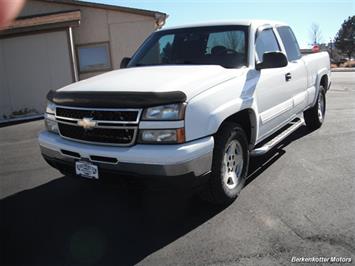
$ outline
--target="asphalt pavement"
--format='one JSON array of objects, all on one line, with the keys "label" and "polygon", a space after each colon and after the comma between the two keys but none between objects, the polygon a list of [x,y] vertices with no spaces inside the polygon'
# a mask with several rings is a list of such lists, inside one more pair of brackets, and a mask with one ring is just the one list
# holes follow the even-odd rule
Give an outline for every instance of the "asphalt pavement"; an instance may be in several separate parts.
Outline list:
[{"label": "asphalt pavement", "polygon": [[224,208],[212,206],[201,201],[190,191],[172,187],[142,186],[137,182],[130,183],[120,180],[101,183],[85,179],[65,177],[47,165],[41,157],[36,139],[38,132],[43,129],[43,120],[0,128],[0,265],[232,265],[290,265],[293,257],[339,257],[355,259],[355,72],[337,72],[332,75],[332,86],[327,95],[327,111],[324,126],[319,130],[310,132],[303,126],[267,155],[251,160],[248,183],[235,202]]}]

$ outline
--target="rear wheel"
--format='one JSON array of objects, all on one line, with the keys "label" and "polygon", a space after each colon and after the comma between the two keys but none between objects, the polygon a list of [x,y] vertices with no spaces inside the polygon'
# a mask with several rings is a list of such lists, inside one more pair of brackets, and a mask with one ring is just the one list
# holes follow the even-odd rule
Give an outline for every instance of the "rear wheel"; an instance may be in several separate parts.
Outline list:
[{"label": "rear wheel", "polygon": [[203,199],[216,204],[227,204],[232,202],[238,195],[245,183],[249,162],[249,158],[248,143],[246,135],[242,127],[235,123],[225,123],[215,137],[215,146],[213,154],[212,172],[209,181],[201,195]]},{"label": "rear wheel", "polygon": [[321,127],[323,123],[325,115],[326,107],[326,105],[325,90],[323,86],[320,86],[316,104],[311,108],[307,110],[304,112],[304,116],[305,122],[308,128],[315,130]]}]

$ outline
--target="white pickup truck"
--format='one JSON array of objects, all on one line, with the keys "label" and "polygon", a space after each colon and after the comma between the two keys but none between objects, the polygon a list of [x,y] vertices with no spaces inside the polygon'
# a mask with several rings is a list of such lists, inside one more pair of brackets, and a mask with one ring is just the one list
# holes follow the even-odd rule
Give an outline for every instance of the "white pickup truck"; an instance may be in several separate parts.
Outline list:
[{"label": "white pickup truck", "polygon": [[250,155],[263,155],[304,123],[311,129],[318,129],[323,123],[326,103],[325,94],[330,85],[330,64],[328,54],[324,52],[301,57],[298,44],[290,27],[283,23],[268,21],[251,20],[202,24],[160,30],[153,33],[131,58],[123,58],[120,69],[87,79],[48,93],[48,103],[45,115],[46,131],[40,133],[39,139],[42,155],[49,164],[67,175],[73,174],[94,179],[110,175],[139,175],[147,178],[156,176],[194,182],[203,179],[204,197],[216,203],[225,204],[236,198],[246,180]]}]

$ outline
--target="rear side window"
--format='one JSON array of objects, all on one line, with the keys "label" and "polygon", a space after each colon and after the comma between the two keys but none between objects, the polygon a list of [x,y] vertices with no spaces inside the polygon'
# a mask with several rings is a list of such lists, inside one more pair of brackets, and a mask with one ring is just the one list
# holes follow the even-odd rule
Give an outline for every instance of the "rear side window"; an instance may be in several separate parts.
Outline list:
[{"label": "rear side window", "polygon": [[282,26],[277,28],[277,30],[280,36],[285,48],[288,59],[288,61],[292,61],[301,58],[301,55],[298,43],[290,27],[286,26]]},{"label": "rear side window", "polygon": [[274,33],[272,29],[266,29],[259,33],[258,33],[255,44],[255,47],[259,62],[260,61],[262,61],[263,54],[266,52],[270,52],[281,51]]}]

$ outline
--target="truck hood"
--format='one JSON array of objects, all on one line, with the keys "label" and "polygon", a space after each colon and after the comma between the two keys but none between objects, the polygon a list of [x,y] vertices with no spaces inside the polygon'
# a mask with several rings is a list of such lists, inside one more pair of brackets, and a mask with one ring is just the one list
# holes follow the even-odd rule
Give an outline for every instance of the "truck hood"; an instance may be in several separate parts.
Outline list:
[{"label": "truck hood", "polygon": [[60,92],[93,92],[97,91],[104,92],[163,92],[180,91],[186,94],[187,100],[208,89],[221,83],[239,76],[246,72],[246,68],[236,69],[227,69],[220,66],[209,65],[185,66],[159,66],[141,67],[122,69],[113,71],[84,80],[67,86],[57,91]]}]

